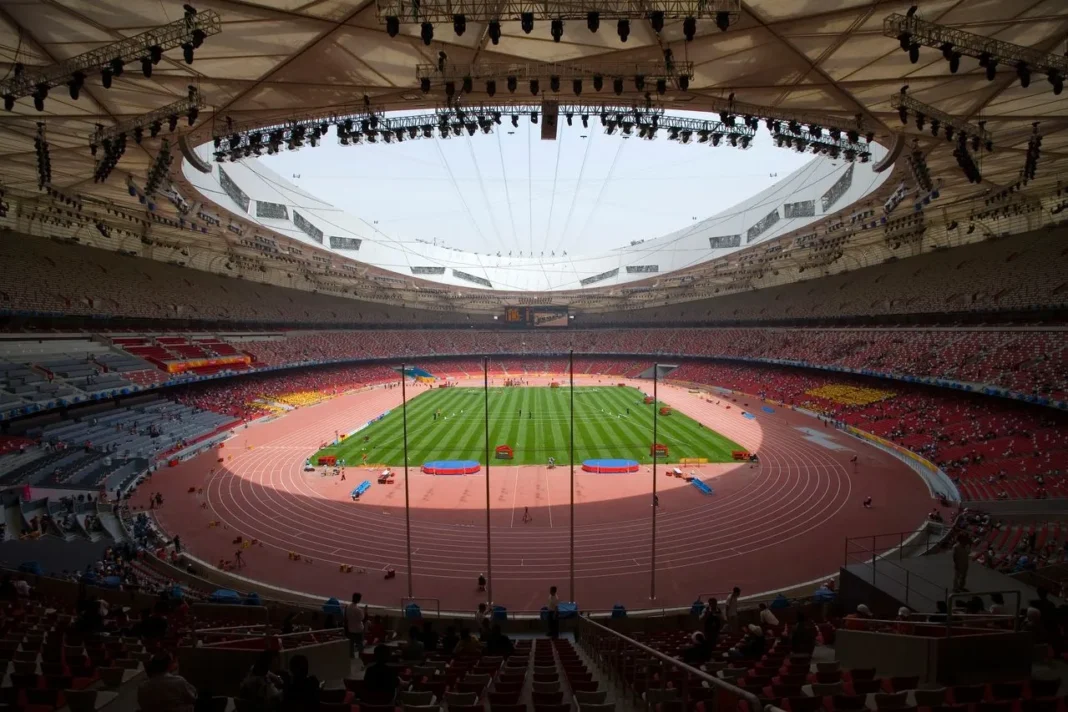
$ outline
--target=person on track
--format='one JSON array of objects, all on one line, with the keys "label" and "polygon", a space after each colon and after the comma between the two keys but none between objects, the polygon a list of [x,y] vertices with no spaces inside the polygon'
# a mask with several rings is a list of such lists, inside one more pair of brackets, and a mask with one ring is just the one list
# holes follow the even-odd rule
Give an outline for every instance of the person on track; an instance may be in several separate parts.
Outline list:
[{"label": "person on track", "polygon": [[477,580],[477,590],[480,592],[485,592],[486,590],[487,581],[485,575],[480,573]]},{"label": "person on track", "polygon": [[872,506],[873,499],[871,496],[867,496],[863,502],[863,507],[867,509],[871,509],[873,505]]},{"label": "person on track", "polygon": [[529,511],[529,507],[525,507],[524,512],[522,518],[523,523],[528,523],[532,521],[532,517]]}]

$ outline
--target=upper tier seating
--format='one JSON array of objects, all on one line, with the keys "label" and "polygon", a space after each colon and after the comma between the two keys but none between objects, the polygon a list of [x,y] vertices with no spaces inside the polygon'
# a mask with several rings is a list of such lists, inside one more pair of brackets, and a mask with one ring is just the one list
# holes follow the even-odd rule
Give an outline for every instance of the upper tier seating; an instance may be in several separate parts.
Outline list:
[{"label": "upper tier seating", "polygon": [[[582,316],[590,324],[653,324],[758,321],[903,314],[1027,310],[1068,304],[1068,280],[1065,276],[1064,230],[1031,233],[940,252],[784,286],[731,294],[677,305]],[[417,325],[442,323],[442,312],[383,305],[256,283],[145,259],[134,259],[103,250],[8,234],[0,239],[0,260],[8,277],[0,294],[0,311],[78,315],[254,323],[340,325],[369,324]]]}]

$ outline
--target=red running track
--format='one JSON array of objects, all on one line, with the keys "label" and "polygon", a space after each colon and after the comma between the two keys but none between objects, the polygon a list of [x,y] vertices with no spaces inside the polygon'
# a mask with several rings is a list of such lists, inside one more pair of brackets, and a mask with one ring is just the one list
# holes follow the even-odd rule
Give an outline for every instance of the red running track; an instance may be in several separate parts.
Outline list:
[{"label": "red running track", "polygon": [[[891,456],[821,424],[813,418],[781,408],[765,414],[754,399],[755,420],[741,417],[742,403],[710,402],[679,387],[661,386],[661,399],[761,456],[759,464],[735,463],[683,468],[698,472],[716,491],[709,497],[680,480],[658,473],[656,600],[651,602],[651,467],[630,475],[600,475],[575,470],[575,592],[569,590],[569,469],[491,465],[490,486],[493,599],[513,611],[539,609],[551,584],[588,611],[622,603],[629,608],[687,606],[700,593],[723,592],[738,584],[746,595],[769,592],[835,574],[842,563],[844,537],[911,531],[921,525],[932,504],[926,485],[910,468]],[[167,532],[181,535],[186,550],[210,563],[233,558],[236,535],[262,543],[244,553],[243,576],[282,588],[345,600],[358,589],[370,603],[397,607],[407,591],[403,473],[390,485],[377,485],[374,471],[349,467],[346,482],[303,471],[304,460],[337,431],[347,432],[400,402],[400,390],[378,388],[337,398],[240,431],[222,449],[159,472],[134,495],[133,505],[144,505],[150,492],[162,491],[166,503],[156,516]],[[416,596],[439,599],[442,610],[470,610],[483,598],[474,585],[479,573],[490,573],[486,560],[486,474],[444,478],[421,474],[414,462],[410,475],[413,589]],[[374,483],[358,504],[348,494],[364,478]],[[340,573],[338,564],[351,564],[367,573]],[[396,568],[397,578],[384,580],[384,567]],[[288,561],[291,550],[313,563]],[[861,507],[865,496],[875,498],[872,510]],[[204,495],[187,494],[188,487],[204,487]]]}]

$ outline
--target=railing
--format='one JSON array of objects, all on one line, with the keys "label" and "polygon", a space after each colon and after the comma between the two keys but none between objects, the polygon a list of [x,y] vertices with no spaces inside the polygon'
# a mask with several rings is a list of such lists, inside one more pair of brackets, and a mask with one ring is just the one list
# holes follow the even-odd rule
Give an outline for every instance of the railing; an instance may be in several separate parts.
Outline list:
[{"label": "railing", "polygon": [[956,593],[951,594],[947,599],[946,632],[947,637],[951,635],[953,619],[963,620],[964,624],[974,624],[978,622],[988,623],[992,621],[1003,622],[1007,615],[984,614],[961,614],[953,612],[953,603],[957,600],[970,599],[976,596],[988,597],[992,594],[1009,595],[1015,597],[1015,608],[1014,613],[1008,622],[1013,630],[1018,630],[1019,622],[1019,615],[1022,605],[1022,593],[1018,590],[1004,590],[1000,591],[991,591]]},{"label": "railing", "polygon": [[[400,619],[406,618],[407,606],[412,603],[427,602],[432,602],[434,605],[434,616],[437,620],[441,618],[441,612],[440,599],[436,598],[422,597],[402,597],[400,607]],[[422,612],[422,606],[420,606],[421,614],[424,618],[427,614]]]},{"label": "railing", "polygon": [[871,573],[870,584],[877,587],[876,581],[880,573],[904,587],[904,603],[908,606],[912,605],[912,599],[922,598],[930,602],[945,601],[951,591],[943,585],[930,580],[896,563],[904,559],[928,553],[940,543],[944,535],[941,531],[933,537],[929,525],[920,531],[875,535],[868,537],[846,538],[844,567],[854,564],[868,565]]},{"label": "railing", "polygon": [[[575,638],[592,660],[598,663],[611,681],[634,695],[635,704],[642,704],[641,692],[649,690],[654,679],[659,679],[665,686],[670,679],[673,686],[672,694],[682,701],[698,691],[709,698],[705,700],[706,707],[714,712],[723,712],[736,709],[738,701],[745,701],[751,712],[759,712],[763,708],[757,696],[723,680],[645,645],[583,615],[579,620]],[[651,694],[643,701],[651,705],[656,702]]]}]

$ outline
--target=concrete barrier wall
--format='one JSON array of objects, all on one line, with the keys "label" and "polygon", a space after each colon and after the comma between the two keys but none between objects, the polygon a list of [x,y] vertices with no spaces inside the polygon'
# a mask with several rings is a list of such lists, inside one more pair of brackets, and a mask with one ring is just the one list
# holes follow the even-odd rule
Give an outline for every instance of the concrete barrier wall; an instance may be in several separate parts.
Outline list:
[{"label": "concrete barrier wall", "polygon": [[1031,634],[1019,632],[999,632],[933,637],[902,635],[886,632],[875,632],[840,629],[836,632],[835,653],[843,668],[877,668],[881,677],[918,676],[922,685],[949,685],[1024,679],[1030,675],[1033,643]]},{"label": "concrete barrier wall", "polygon": [[[244,650],[204,647],[196,648],[184,647],[179,649],[178,658],[180,673],[199,690],[214,695],[237,696],[240,685],[261,651],[257,649]],[[294,655],[305,655],[309,660],[310,672],[321,680],[336,680],[350,676],[349,642],[343,639],[281,651],[280,664],[282,670],[288,669],[289,661]]]}]

